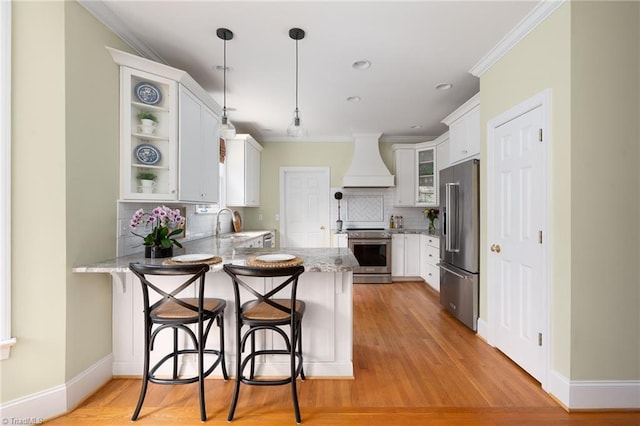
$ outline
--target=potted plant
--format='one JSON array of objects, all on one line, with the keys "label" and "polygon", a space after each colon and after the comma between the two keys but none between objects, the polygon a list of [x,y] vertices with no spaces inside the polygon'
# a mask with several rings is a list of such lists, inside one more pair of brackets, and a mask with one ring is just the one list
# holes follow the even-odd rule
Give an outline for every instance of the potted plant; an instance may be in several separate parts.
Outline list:
[{"label": "potted plant", "polygon": [[428,208],[423,210],[423,213],[425,216],[429,221],[428,233],[434,235],[436,231],[436,230],[434,222],[438,218],[439,214],[439,210],[435,208]]},{"label": "potted plant", "polygon": [[[143,244],[145,247],[145,257],[150,258],[171,257],[173,254],[173,245],[182,248],[182,245],[174,237],[183,233],[186,220],[181,214],[179,209],[173,210],[165,206],[157,206],[151,213],[147,213],[142,209],[137,210],[134,214],[130,222],[130,226],[133,235],[143,238]],[[143,227],[150,231],[146,236],[132,231],[139,227]]]},{"label": "potted plant", "polygon": [[140,129],[143,133],[148,134],[152,134],[158,121],[157,117],[151,112],[147,111],[140,111],[137,116],[141,124]]},{"label": "potted plant", "polygon": [[150,171],[139,171],[136,177],[139,181],[142,192],[152,192],[155,185],[156,174]]}]

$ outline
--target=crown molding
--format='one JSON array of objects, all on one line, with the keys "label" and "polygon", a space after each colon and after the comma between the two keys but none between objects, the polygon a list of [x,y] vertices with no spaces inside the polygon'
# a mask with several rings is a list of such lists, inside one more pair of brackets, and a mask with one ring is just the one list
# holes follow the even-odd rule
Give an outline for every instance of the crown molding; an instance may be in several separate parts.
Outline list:
[{"label": "crown molding", "polygon": [[168,64],[157,52],[133,35],[130,31],[102,0],[78,0],[78,3],[82,6],[110,30],[140,55],[146,58],[164,64]]},{"label": "crown molding", "polygon": [[469,72],[476,77],[480,77],[500,59],[513,48],[541,23],[543,22],[561,6],[567,1],[565,0],[543,0],[526,16],[478,62],[471,68]]}]

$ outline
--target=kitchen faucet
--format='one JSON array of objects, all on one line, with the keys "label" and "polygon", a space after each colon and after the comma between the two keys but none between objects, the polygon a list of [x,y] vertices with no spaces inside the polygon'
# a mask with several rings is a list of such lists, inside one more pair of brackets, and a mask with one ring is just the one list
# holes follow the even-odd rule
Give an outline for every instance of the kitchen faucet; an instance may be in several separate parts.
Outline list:
[{"label": "kitchen faucet", "polygon": [[233,217],[233,212],[228,208],[223,208],[219,210],[216,215],[216,222],[215,235],[218,236],[220,235],[221,228],[220,226],[220,222],[219,218],[221,213],[224,211],[228,211],[231,216]]}]

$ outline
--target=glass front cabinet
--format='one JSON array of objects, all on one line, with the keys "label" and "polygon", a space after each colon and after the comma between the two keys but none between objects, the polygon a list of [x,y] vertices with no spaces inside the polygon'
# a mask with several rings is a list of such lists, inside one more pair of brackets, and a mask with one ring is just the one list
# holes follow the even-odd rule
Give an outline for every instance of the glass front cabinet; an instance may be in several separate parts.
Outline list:
[{"label": "glass front cabinet", "polygon": [[416,196],[416,206],[436,206],[438,203],[437,193],[436,156],[436,146],[426,148],[420,148],[416,149],[417,172],[416,177],[417,181],[416,186],[417,195]]},{"label": "glass front cabinet", "polygon": [[121,133],[122,148],[121,155],[121,195],[123,199],[150,200],[175,200],[177,196],[177,113],[178,85],[175,81],[142,71],[126,67],[121,67]]}]

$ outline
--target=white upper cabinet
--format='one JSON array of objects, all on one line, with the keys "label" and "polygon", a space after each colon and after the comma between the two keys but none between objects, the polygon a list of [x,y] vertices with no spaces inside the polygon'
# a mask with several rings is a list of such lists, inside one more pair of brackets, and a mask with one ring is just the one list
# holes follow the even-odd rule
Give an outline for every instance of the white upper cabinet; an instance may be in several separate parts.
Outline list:
[{"label": "white upper cabinet", "polygon": [[416,152],[414,146],[398,145],[393,146],[394,153],[396,181],[394,206],[415,206],[416,198]]},{"label": "white upper cabinet", "polygon": [[[177,125],[176,121],[177,101],[177,84],[173,81],[152,74],[121,66],[121,173],[120,190],[122,199],[153,200],[175,200],[177,196],[176,185],[177,155]],[[152,127],[143,128],[138,117],[141,113],[152,114],[156,121]],[[144,188],[139,177],[152,182]],[[137,87],[139,91],[139,95],[145,102],[139,99],[135,92]]]},{"label": "white upper cabinet", "polygon": [[454,164],[469,158],[478,158],[480,154],[480,141],[481,137],[480,120],[480,96],[477,94],[441,121],[449,127],[449,163]]},{"label": "white upper cabinet", "polygon": [[233,206],[256,207],[260,205],[260,167],[262,146],[252,137],[247,134],[240,134],[235,138],[226,140],[226,158],[225,162],[226,172],[226,185],[227,205]]},{"label": "white upper cabinet", "polygon": [[416,162],[417,160],[416,170],[417,174],[416,179],[416,206],[433,206],[437,205],[437,183],[436,146],[425,148],[416,148]]},{"label": "white upper cabinet", "polygon": [[439,173],[442,169],[446,168],[450,165],[449,156],[450,147],[449,136],[449,132],[446,132],[434,141],[438,143],[436,151],[437,155],[437,175],[439,178]]},{"label": "white upper cabinet", "polygon": [[394,154],[396,181],[394,206],[399,207],[432,206],[438,205],[437,161],[436,141],[414,144],[397,144],[392,147]]},{"label": "white upper cabinet", "polygon": [[[120,196],[122,200],[177,201],[211,203],[217,202],[219,198],[218,181],[220,107],[197,82],[184,71],[108,47],[106,48],[120,67],[121,117]],[[152,114],[156,120],[156,125],[143,126],[138,116],[142,112]],[[153,174],[153,182],[141,182],[140,174],[145,172]]]},{"label": "white upper cabinet", "polygon": [[218,188],[219,176],[218,170],[219,156],[219,121],[215,114],[197,97],[184,86],[180,86],[179,109],[179,200],[188,202],[214,203],[218,201],[219,192]]}]

